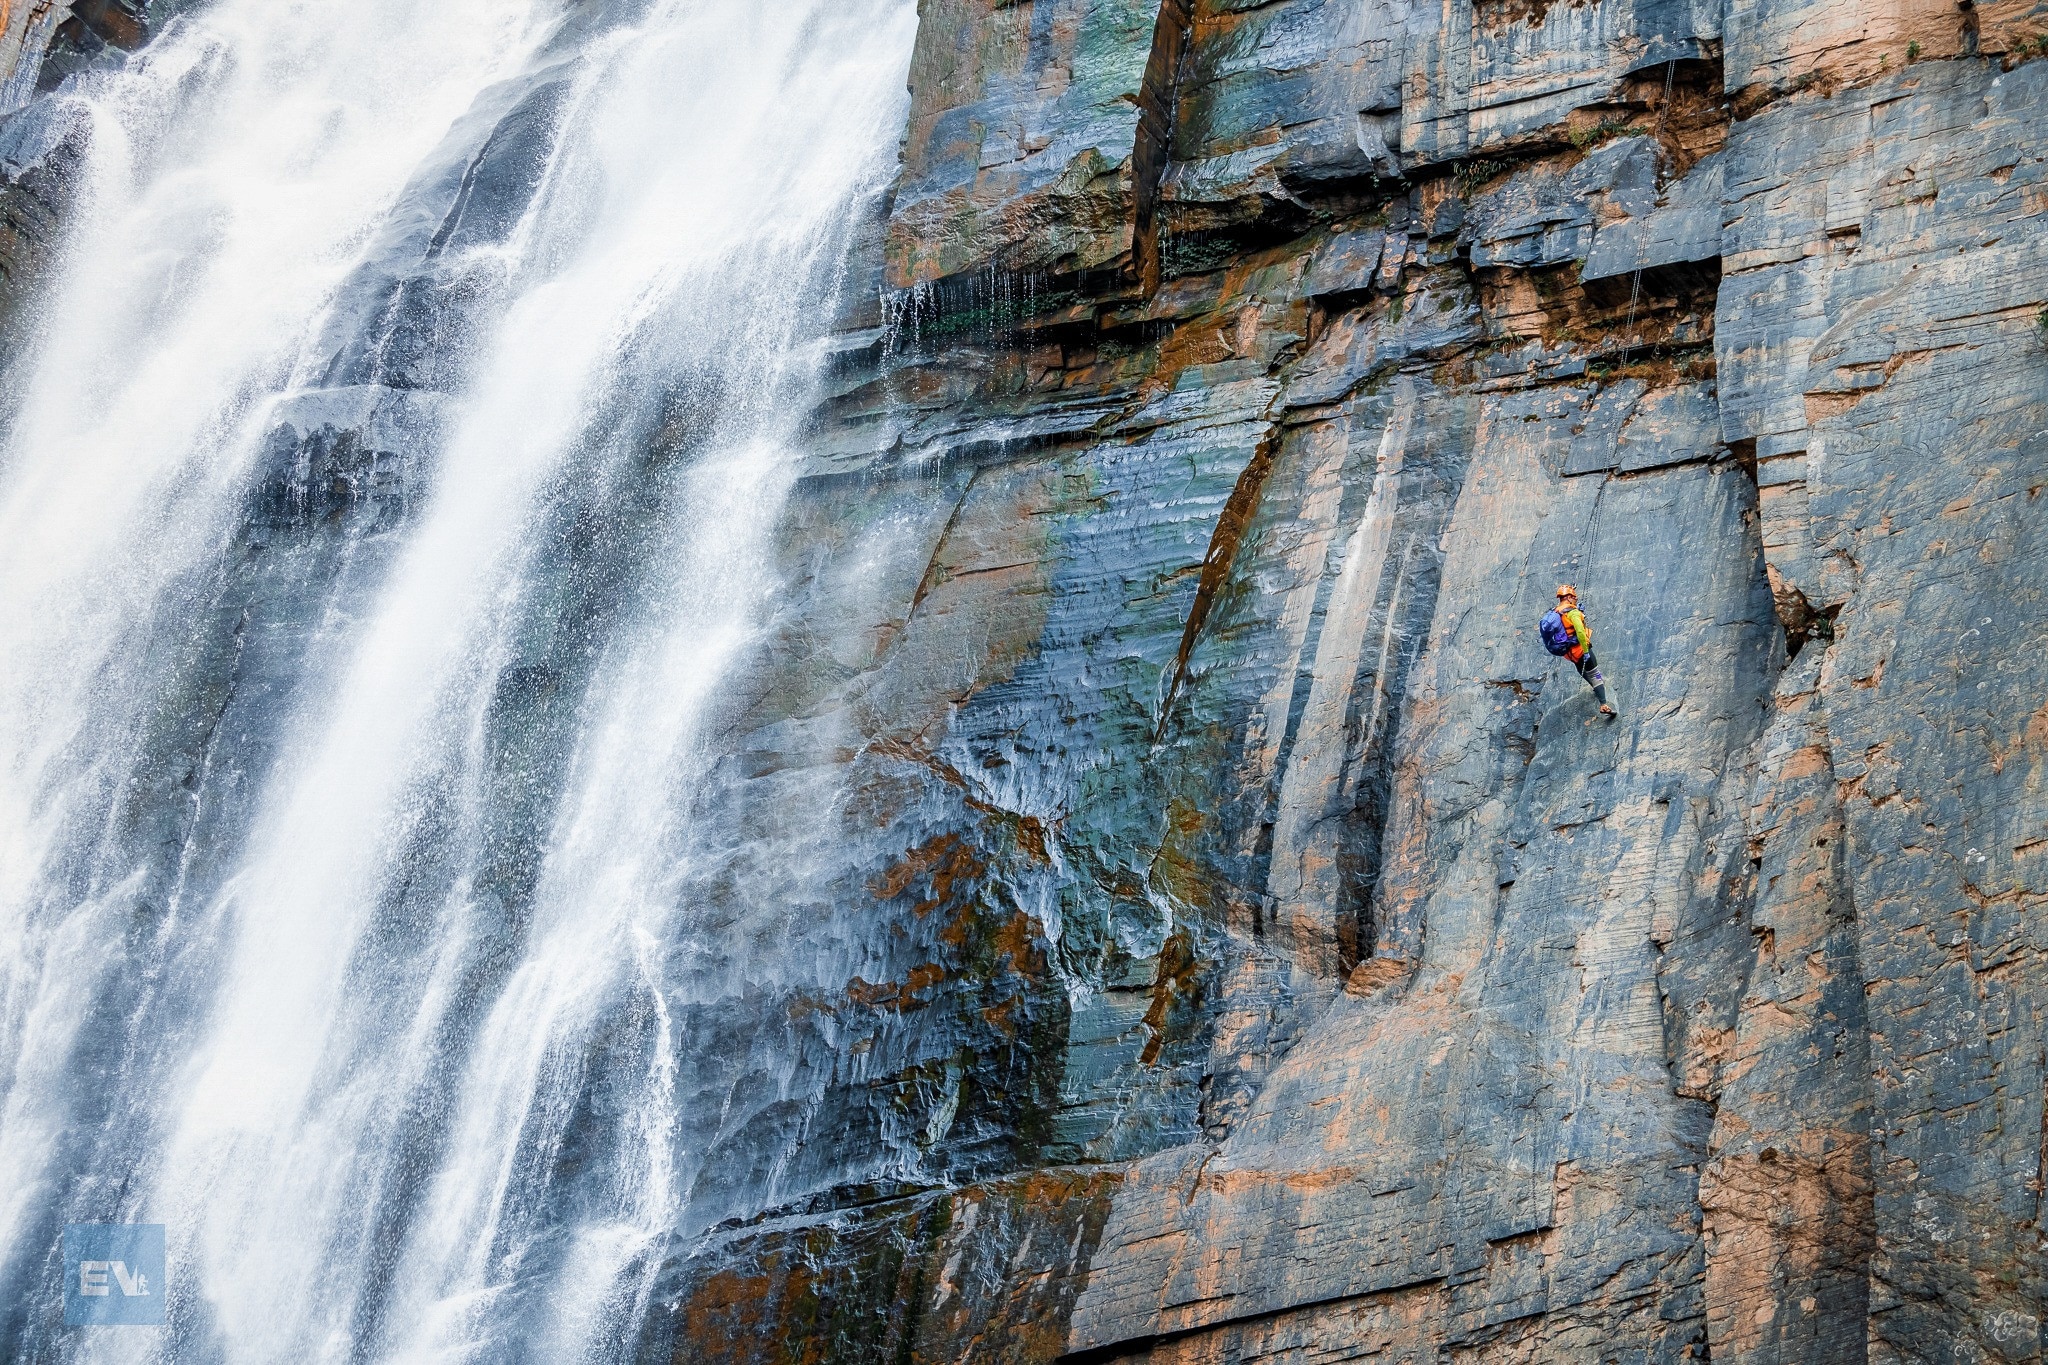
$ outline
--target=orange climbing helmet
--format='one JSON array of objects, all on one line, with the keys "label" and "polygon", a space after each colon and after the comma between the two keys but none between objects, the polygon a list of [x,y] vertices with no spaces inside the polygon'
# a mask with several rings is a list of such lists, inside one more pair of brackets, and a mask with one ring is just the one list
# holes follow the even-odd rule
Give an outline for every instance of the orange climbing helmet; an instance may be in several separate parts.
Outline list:
[{"label": "orange climbing helmet", "polygon": [[1578,595],[1574,585],[1568,583],[1559,585],[1556,590],[1556,599],[1563,600],[1569,598],[1575,599]]}]

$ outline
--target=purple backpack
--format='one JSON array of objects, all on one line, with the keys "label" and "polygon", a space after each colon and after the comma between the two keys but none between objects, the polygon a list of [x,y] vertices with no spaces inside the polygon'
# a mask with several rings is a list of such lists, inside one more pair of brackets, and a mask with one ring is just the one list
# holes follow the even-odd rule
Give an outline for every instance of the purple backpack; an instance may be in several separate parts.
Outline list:
[{"label": "purple backpack", "polygon": [[1553,655],[1563,656],[1568,654],[1577,642],[1574,631],[1564,622],[1561,611],[1553,610],[1541,619],[1540,631],[1545,648]]}]

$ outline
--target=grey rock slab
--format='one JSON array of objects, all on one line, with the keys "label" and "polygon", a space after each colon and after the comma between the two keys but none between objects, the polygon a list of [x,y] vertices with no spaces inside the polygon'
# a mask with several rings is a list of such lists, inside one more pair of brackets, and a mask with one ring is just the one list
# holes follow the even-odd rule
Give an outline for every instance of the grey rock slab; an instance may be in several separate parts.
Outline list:
[{"label": "grey rock slab", "polygon": [[[1594,1304],[1634,1275],[1677,1301],[1702,1267],[1687,1219],[1711,1110],[1673,1093],[1653,936],[1660,924],[1726,923],[1719,869],[1744,840],[1738,813],[1719,804],[1723,757],[1755,738],[1769,678],[1755,658],[1775,632],[1741,474],[1697,465],[1600,489],[1546,472],[1539,445],[1516,439],[1513,424],[1476,433],[1474,464],[1446,534],[1450,548],[1430,641],[1406,690],[1418,712],[1400,739],[1388,847],[1401,850],[1379,900],[1380,953],[1414,974],[1334,1004],[1271,1075],[1248,1113],[1211,1157],[1159,1157],[1134,1170],[1115,1206],[1071,1332],[1075,1349],[1220,1323],[1484,1268],[1486,1244],[1546,1229],[1558,1246],[1472,1298],[1472,1316],[1429,1329],[1438,1341],[1478,1328],[1493,1306],[1542,1292],[1552,1309]],[[1529,630],[1556,576],[1570,570],[1585,583],[1631,722],[1600,724],[1575,675],[1549,683]],[[1664,1355],[1701,1330],[1681,1314],[1609,1338]],[[1517,834],[1525,840],[1512,888],[1500,888],[1500,861]],[[1729,931],[1692,930],[1700,954],[1725,956]],[[1660,546],[1697,543],[1701,559],[1673,564]],[[1540,715],[1517,700],[1518,691],[1544,695]]]},{"label": "grey rock slab", "polygon": [[1810,646],[1780,676],[1770,728],[1759,746],[1750,827],[1756,846],[1756,902],[1750,918],[1753,958],[1728,1053],[1700,1195],[1708,1244],[1708,1337],[1714,1356],[1754,1365],[1861,1358],[1866,1350],[1873,1232],[1870,1171],[1872,1091],[1855,907],[1849,889],[1850,856],[1820,682],[1825,652]]},{"label": "grey rock slab", "polygon": [[1638,0],[1587,5],[1517,6],[1482,2],[1474,5],[1470,58],[1469,148],[1477,152],[1561,122],[1570,110],[1609,98],[1626,75],[1671,61],[1700,59],[1720,37],[1719,8],[1683,0]]},{"label": "grey rock slab", "polygon": [[1139,124],[1139,100],[1159,7],[1158,0],[1051,0],[990,8],[976,0],[937,0],[924,8],[912,69],[913,105],[888,235],[889,282],[897,289],[936,280],[993,260],[1012,270],[1069,271],[1103,267],[1131,248],[1132,160]]},{"label": "grey rock slab", "polygon": [[1713,457],[1726,453],[1720,442],[1719,406],[1712,383],[1700,383],[1646,391],[1620,427],[1616,447],[1616,469],[1628,473]]},{"label": "grey rock slab", "polygon": [[1563,448],[1561,474],[1574,475],[1611,471],[1621,463],[1620,435],[1649,389],[1645,382],[1638,379],[1624,379],[1595,388],[1590,394],[1576,386],[1554,391],[1561,398],[1577,394],[1584,405],[1575,419],[1565,426],[1548,428],[1568,438]]},{"label": "grey rock slab", "polygon": [[1653,203],[1630,202],[1617,196],[1614,201],[1626,215],[1600,224],[1579,275],[1584,282],[1612,278],[1648,268],[1716,260],[1721,254],[1722,202],[1721,155],[1717,153],[1701,160],[1682,178],[1662,192]]},{"label": "grey rock slab", "polygon": [[1167,189],[1169,200],[1219,202],[1275,191],[1283,182],[1399,175],[1401,92],[1407,6],[1397,0],[1344,4],[1324,0],[1282,0],[1278,3],[1224,6],[1198,21],[1190,62],[1179,81],[1174,141],[1175,168]]},{"label": "grey rock slab", "polygon": [[1647,137],[1625,136],[1608,141],[1572,164],[1544,161],[1516,171],[1500,183],[1475,195],[1466,215],[1465,228],[1473,240],[1472,261],[1475,268],[1510,266],[1532,269],[1586,259],[1595,246],[1595,226],[1649,211],[1656,200],[1657,144]]},{"label": "grey rock slab", "polygon": [[1838,614],[1819,683],[1849,849],[1845,872],[1870,1030],[1875,1247],[1870,1276],[1873,1343],[1893,1353],[1937,1349],[1943,1358],[2036,1359],[2039,1339],[2018,1324],[2039,1312],[2038,1260],[2023,1229],[2037,1222],[2041,982],[2027,924],[2043,889],[2030,849],[2044,821],[2039,739],[2030,730],[2041,696],[2025,660],[2039,654],[2042,550],[2033,490],[2047,478],[2048,376],[2035,314],[2048,299],[2048,271],[2034,227],[2044,168],[2039,151],[2048,66],[1939,61],[1821,100],[1789,101],[1736,128],[1728,150],[1729,222],[1719,341],[1725,433],[1756,438],[1773,580]]},{"label": "grey rock slab", "polygon": [[1875,1102],[1877,1255],[1872,1275],[1880,1336],[1894,1343],[1946,1338],[2010,1352],[2012,1314],[2032,1314],[2040,1289],[2030,1221],[2038,1216],[2039,1145],[2013,1134],[2038,1131],[2044,979],[2035,928],[2048,897],[2048,871],[2036,853],[2048,828],[2048,729],[2038,675],[2048,556],[2039,504],[2048,476],[2048,386],[2037,332],[2022,314],[1970,345],[1933,350],[1816,422],[1807,479],[1811,544],[1824,600],[1843,604],[1822,685],[1844,799],[1870,1025]]}]

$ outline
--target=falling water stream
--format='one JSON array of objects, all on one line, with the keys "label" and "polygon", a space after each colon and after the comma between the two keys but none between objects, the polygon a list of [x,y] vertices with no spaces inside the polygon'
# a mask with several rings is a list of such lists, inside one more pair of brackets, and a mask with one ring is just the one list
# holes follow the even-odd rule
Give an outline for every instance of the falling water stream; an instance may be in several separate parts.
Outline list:
[{"label": "falling water stream", "polygon": [[[773,611],[773,538],[856,225],[891,174],[915,15],[911,0],[217,0],[186,15],[125,70],[75,79],[50,105],[83,147],[67,239],[0,407],[0,1358],[34,1359],[567,1361],[629,1358],[666,1246],[693,1190],[680,1072],[700,1042],[671,1013],[670,951],[689,928],[687,852],[719,686]],[[170,1323],[159,1332],[66,1331],[56,1290],[58,1233],[66,1222],[162,1222],[170,1237]],[[727,1178],[716,1217],[746,1202]]]}]

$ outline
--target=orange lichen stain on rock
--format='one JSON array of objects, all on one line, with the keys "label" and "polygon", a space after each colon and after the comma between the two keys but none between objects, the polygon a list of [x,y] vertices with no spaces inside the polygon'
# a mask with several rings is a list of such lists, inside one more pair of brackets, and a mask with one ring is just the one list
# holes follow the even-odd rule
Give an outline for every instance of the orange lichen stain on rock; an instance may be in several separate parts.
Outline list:
[{"label": "orange lichen stain on rock", "polygon": [[1280,1201],[1324,1192],[1372,1179],[1376,1172],[1338,1161],[1296,1170],[1245,1169],[1217,1169],[1213,1164],[1202,1171],[1195,1189],[1218,1198],[1225,1217],[1235,1218],[1247,1198]]},{"label": "orange lichen stain on rock", "polygon": [[1735,1030],[1727,1027],[1692,1028],[1688,1033],[1689,1047],[1682,1074],[1674,1088],[1676,1093],[1689,1098],[1712,1101],[1718,1098],[1723,1068],[1734,1046]]},{"label": "orange lichen stain on rock", "polygon": [[832,1015],[836,1013],[834,1004],[813,994],[798,993],[790,997],[785,1008],[787,1018],[793,1022],[799,1022],[815,1015]]},{"label": "orange lichen stain on rock", "polygon": [[914,1297],[912,1337],[894,1357],[914,1365],[949,1365],[958,1361],[1023,1362],[1053,1360],[1063,1352],[1072,1300],[1086,1274],[1086,1264],[1108,1214],[1109,1198],[1122,1183],[1122,1169],[1046,1169],[959,1191],[950,1199],[938,1234],[913,1265],[906,1263],[903,1282]]},{"label": "orange lichen stain on rock", "polygon": [[2032,714],[2024,731],[2026,743],[2031,746],[2048,748],[2048,703],[2044,705]]},{"label": "orange lichen stain on rock", "polygon": [[1810,1131],[1758,1150],[1730,1153],[1712,1160],[1701,1176],[1700,1201],[1708,1246],[1709,1336],[1715,1356],[1762,1350],[1771,1343],[1767,1329],[1785,1309],[1776,1279],[1789,1272],[1794,1279],[1824,1280],[1832,1263],[1853,1257],[1872,1240],[1865,1138],[1852,1131]]},{"label": "orange lichen stain on rock", "polygon": [[734,1342],[751,1341],[756,1345],[750,1359],[778,1361],[779,1365],[820,1365],[822,1345],[814,1340],[790,1340],[788,1333],[792,1304],[809,1294],[812,1276],[802,1264],[784,1266],[777,1255],[766,1261],[760,1274],[744,1274],[726,1269],[709,1276],[688,1300],[671,1358],[678,1365],[691,1365],[698,1360],[732,1358]]},{"label": "orange lichen stain on rock", "polygon": [[856,976],[846,986],[847,997],[856,1005],[891,1009],[900,1012],[908,1012],[920,1008],[926,1003],[921,994],[946,978],[946,971],[936,964],[926,963],[913,968],[902,983],[870,983]]},{"label": "orange lichen stain on rock", "polygon": [[1036,816],[1022,815],[1016,821],[1019,843],[1033,860],[1042,865],[1050,864],[1048,832],[1045,823]]},{"label": "orange lichen stain on rock", "polygon": [[903,895],[921,879],[928,881],[928,894],[912,905],[913,912],[922,917],[953,900],[957,885],[964,881],[977,880],[987,872],[986,866],[956,833],[946,832],[909,851],[900,863],[869,882],[869,889],[879,900],[891,900]]},{"label": "orange lichen stain on rock", "polygon": [[1180,906],[1224,914],[1223,902],[1231,889],[1217,885],[1215,869],[1202,850],[1202,837],[1210,825],[1210,816],[1194,802],[1179,796],[1170,803],[1166,819],[1166,831],[1150,870],[1149,881]]},{"label": "orange lichen stain on rock", "polygon": [[1193,368],[1221,363],[1236,356],[1233,320],[1226,318],[1204,317],[1178,327],[1161,342],[1155,371],[1140,392],[1161,393],[1170,390],[1181,373]]},{"label": "orange lichen stain on rock", "polygon": [[1360,962],[1353,968],[1346,981],[1344,990],[1351,996],[1369,997],[1408,978],[1414,964],[1408,958],[1390,955],[1369,957]]},{"label": "orange lichen stain on rock", "polygon": [[981,1018],[993,1029],[1008,1038],[1015,1038],[1018,1033],[1018,1025],[1015,1016],[1021,1002],[1021,998],[1013,996],[989,1006],[983,1007],[979,1012]]},{"label": "orange lichen stain on rock", "polygon": [[[935,755],[906,742],[890,739],[878,741],[871,746],[874,752],[914,763],[928,770],[948,785],[962,793],[961,800],[967,808],[1010,830],[1026,855],[1041,865],[1049,865],[1052,827],[1038,816],[1010,811],[975,796],[973,787],[959,771]],[[878,897],[885,899],[901,892],[900,888],[894,892],[875,891]],[[871,883],[874,890],[879,883]]]},{"label": "orange lichen stain on rock", "polygon": [[1043,974],[1044,962],[1040,947],[1043,937],[1042,926],[1035,918],[1021,911],[1016,911],[999,924],[993,937],[993,947],[997,953],[1007,958],[1013,969],[1031,976]]},{"label": "orange lichen stain on rock", "polygon": [[1157,971],[1148,1008],[1142,1022],[1150,1033],[1140,1056],[1141,1065],[1156,1065],[1166,1040],[1170,1013],[1177,1001],[1191,1003],[1198,997],[1200,963],[1194,950],[1191,936],[1183,926],[1168,937],[1159,953]]},{"label": "orange lichen stain on rock", "polygon": [[[1199,1325],[1191,1334],[1157,1344],[1128,1359],[1150,1365],[1282,1365],[1292,1362],[1355,1360],[1401,1365],[1443,1361],[1464,1365],[1497,1365],[1568,1357],[1503,1352],[1502,1345],[1526,1329],[1525,1323],[1510,1323],[1488,1333],[1484,1347],[1436,1346],[1453,1314],[1449,1288],[1439,1280],[1374,1292],[1336,1302]],[[1594,1352],[1569,1358],[1596,1358]]]},{"label": "orange lichen stain on rock", "polygon": [[1786,784],[1804,778],[1821,775],[1830,771],[1831,763],[1828,751],[1820,745],[1808,745],[1787,756],[1778,768],[1780,784]]}]

